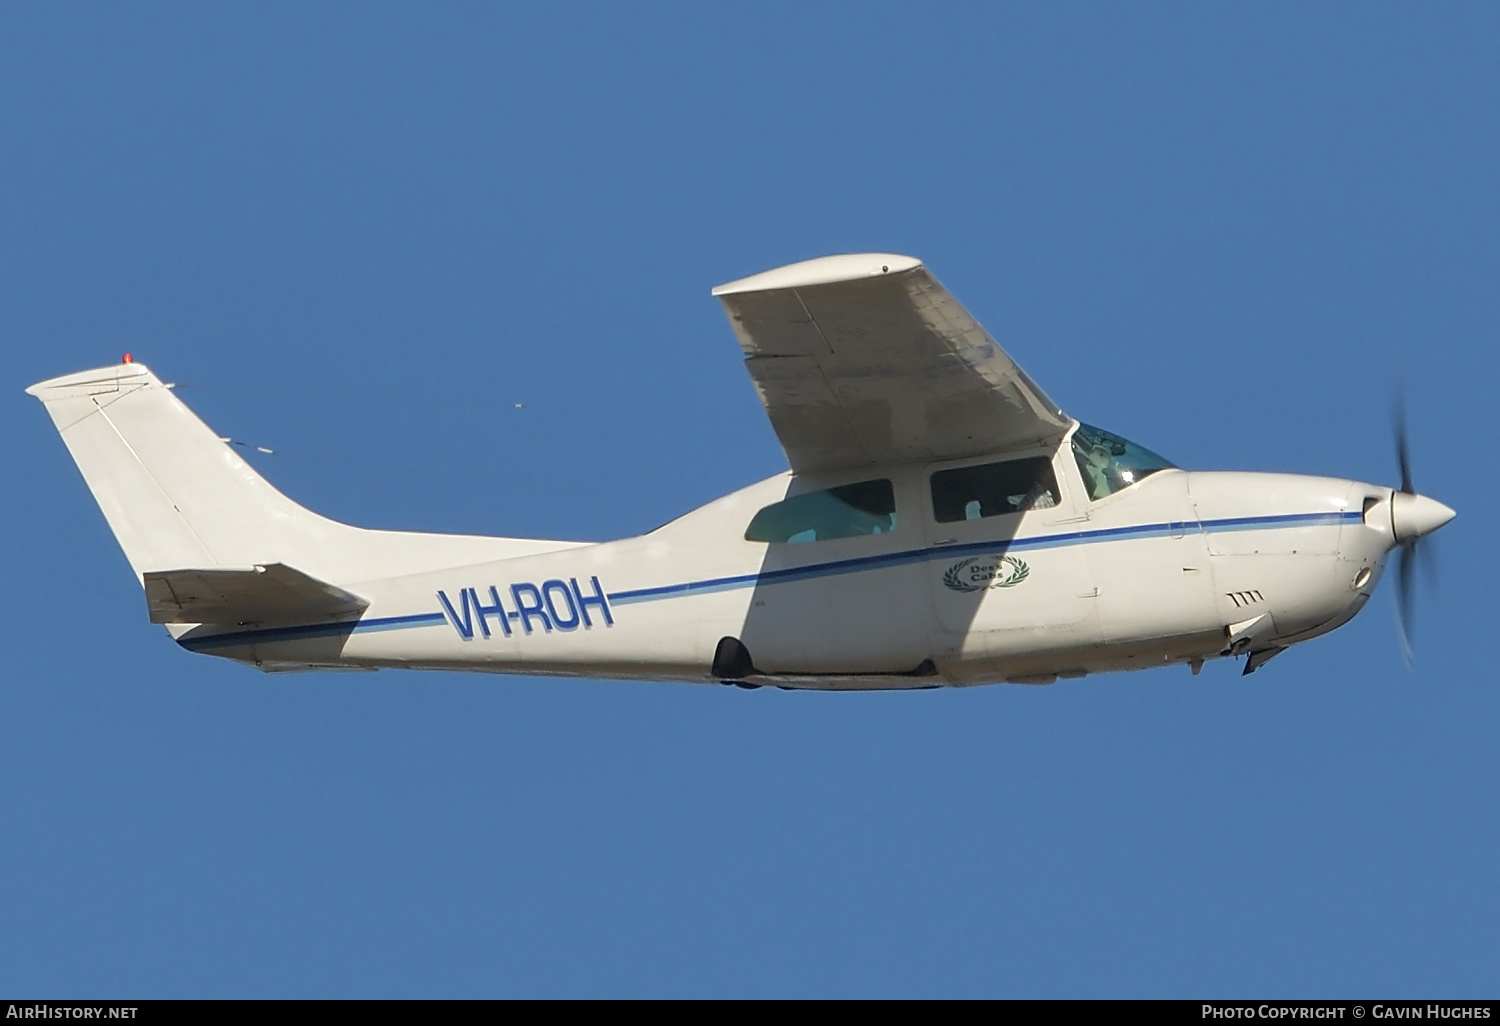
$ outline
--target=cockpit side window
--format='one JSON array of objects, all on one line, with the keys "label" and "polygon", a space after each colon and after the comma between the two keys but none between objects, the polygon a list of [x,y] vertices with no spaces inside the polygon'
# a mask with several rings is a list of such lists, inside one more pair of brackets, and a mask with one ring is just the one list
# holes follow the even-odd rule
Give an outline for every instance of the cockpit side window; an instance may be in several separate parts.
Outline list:
[{"label": "cockpit side window", "polygon": [[746,541],[763,542],[799,543],[886,533],[894,530],[897,520],[893,487],[889,479],[879,479],[810,492],[788,498],[761,509],[751,521],[745,533]]},{"label": "cockpit side window", "polygon": [[1055,507],[1060,501],[1056,478],[1049,457],[1036,457],[1004,462],[954,468],[936,472],[930,477],[934,518],[939,524],[1018,513],[1030,509]]},{"label": "cockpit side window", "polygon": [[1145,477],[1164,469],[1174,469],[1175,465],[1149,450],[1112,433],[1081,423],[1071,440],[1074,456],[1091,498],[1096,501],[1136,483]]}]

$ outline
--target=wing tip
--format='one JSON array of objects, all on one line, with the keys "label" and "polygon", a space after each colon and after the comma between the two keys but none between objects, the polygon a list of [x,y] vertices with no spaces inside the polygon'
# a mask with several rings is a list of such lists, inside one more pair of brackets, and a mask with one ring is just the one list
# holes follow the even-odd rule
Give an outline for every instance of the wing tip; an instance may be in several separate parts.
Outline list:
[{"label": "wing tip", "polygon": [[712,295],[718,297],[737,294],[828,284],[908,271],[921,267],[923,262],[914,257],[885,253],[858,253],[826,256],[788,264],[712,288]]}]

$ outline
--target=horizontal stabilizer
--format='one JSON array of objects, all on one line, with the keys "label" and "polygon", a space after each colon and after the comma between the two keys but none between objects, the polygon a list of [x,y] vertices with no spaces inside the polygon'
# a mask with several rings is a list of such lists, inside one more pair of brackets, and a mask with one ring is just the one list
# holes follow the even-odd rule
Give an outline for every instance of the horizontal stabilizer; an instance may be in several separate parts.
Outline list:
[{"label": "horizontal stabilizer", "polygon": [[185,569],[144,572],[144,586],[151,622],[161,624],[291,625],[313,623],[355,616],[370,605],[366,600],[280,563],[241,568]]}]

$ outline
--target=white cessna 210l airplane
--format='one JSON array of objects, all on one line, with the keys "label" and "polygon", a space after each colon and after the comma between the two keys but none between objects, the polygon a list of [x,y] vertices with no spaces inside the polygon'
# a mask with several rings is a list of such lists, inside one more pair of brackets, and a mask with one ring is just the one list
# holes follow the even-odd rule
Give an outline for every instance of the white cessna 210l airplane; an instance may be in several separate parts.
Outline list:
[{"label": "white cessna 210l airplane", "polygon": [[883,253],[825,257],[775,269],[716,288],[791,469],[731,494],[640,537],[593,543],[365,530],[325,519],[282,496],[141,365],[130,362],[48,380],[27,390],[44,403],[144,588],[150,618],[190,651],[218,655],[269,670],[404,667],[831,689],[911,688],[1002,682],[1037,684],[1107,672],[1244,655],[1247,674],[1286,648],[1347,623],[1366,603],[1393,548],[1402,548],[1402,598],[1416,541],[1453,518],[1453,510],[1412,490],[1401,444],[1402,489],[1318,476],[1182,471],[1139,445],[1067,417],[916,259]]}]

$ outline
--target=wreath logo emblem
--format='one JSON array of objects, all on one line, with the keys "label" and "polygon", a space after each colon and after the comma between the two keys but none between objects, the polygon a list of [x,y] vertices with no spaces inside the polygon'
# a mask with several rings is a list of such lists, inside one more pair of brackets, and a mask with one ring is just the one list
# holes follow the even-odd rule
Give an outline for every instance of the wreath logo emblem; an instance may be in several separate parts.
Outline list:
[{"label": "wreath logo emblem", "polygon": [[1029,566],[1022,560],[1008,556],[990,556],[965,559],[949,567],[943,574],[943,584],[950,589],[959,592],[976,592],[989,589],[1014,587],[1029,577]]}]

